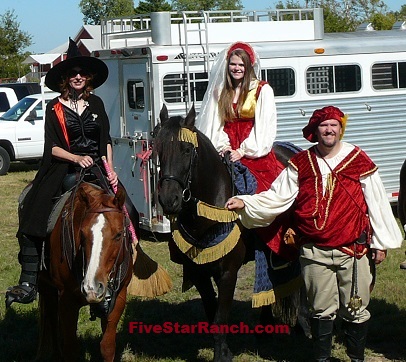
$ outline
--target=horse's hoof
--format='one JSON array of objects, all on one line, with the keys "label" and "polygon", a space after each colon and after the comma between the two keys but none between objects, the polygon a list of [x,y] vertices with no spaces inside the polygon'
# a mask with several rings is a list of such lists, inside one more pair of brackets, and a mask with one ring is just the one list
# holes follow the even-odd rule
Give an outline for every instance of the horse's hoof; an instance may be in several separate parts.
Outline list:
[{"label": "horse's hoof", "polygon": [[6,303],[6,308],[9,308],[13,302],[24,304],[28,304],[32,302],[36,299],[37,294],[37,290],[35,285],[30,284],[26,283],[23,283],[16,286],[8,288],[5,296],[6,298],[5,305]]}]

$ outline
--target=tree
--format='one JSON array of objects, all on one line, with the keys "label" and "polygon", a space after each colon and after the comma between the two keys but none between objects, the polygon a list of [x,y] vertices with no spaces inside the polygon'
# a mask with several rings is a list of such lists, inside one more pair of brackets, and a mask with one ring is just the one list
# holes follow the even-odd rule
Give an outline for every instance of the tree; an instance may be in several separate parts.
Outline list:
[{"label": "tree", "polygon": [[242,10],[243,8],[242,4],[240,0],[172,0],[172,6],[175,10],[180,11],[196,11],[203,10],[207,11],[212,10]]},{"label": "tree", "polygon": [[8,10],[4,15],[0,17],[0,78],[17,78],[29,71],[29,67],[21,64],[28,54],[28,53],[22,51],[32,44],[32,36],[27,33],[19,29],[20,23],[18,22],[13,10]]},{"label": "tree", "polygon": [[84,16],[83,20],[85,24],[100,25],[102,18],[122,17],[129,16],[134,14],[134,5],[133,0],[81,0],[79,4],[79,8]]},{"label": "tree", "polygon": [[172,11],[172,9],[171,5],[164,0],[149,0],[145,1],[141,1],[139,2],[139,6],[135,9],[135,13],[138,14],[147,14],[151,12],[168,11]]},{"label": "tree", "polygon": [[277,8],[301,8],[299,7],[323,8],[324,18],[324,26],[325,32],[341,32],[354,31],[362,23],[367,22],[371,22],[376,30],[390,29],[397,17],[396,14],[387,13],[388,7],[382,0],[305,0],[305,6],[300,6],[299,2],[294,0],[287,0],[285,3],[281,1],[277,4]]}]

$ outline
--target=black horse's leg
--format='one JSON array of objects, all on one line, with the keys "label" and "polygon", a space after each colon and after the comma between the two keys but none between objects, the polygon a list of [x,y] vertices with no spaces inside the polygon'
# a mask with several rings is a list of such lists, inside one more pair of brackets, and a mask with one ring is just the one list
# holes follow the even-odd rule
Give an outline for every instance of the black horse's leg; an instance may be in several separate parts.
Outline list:
[{"label": "black horse's leg", "polygon": [[[214,319],[214,324],[219,326],[223,325],[227,325],[230,312],[232,305],[236,283],[238,270],[231,269],[233,270],[227,270],[223,272],[219,279],[215,280],[218,287],[218,307],[216,315]],[[214,361],[218,361],[225,362],[232,361],[233,356],[226,341],[226,334],[222,333],[213,335],[215,344],[214,349]]]},{"label": "black horse's leg", "polygon": [[[214,320],[214,324],[219,325],[227,325],[229,320],[229,315],[231,310],[237,279],[238,271],[243,263],[245,252],[245,247],[242,242],[239,242],[231,253],[230,253],[222,260],[221,271],[214,279],[218,288],[218,309]],[[214,353],[214,361],[228,362],[232,360],[233,356],[226,342],[226,334],[222,333],[214,335],[215,344]]]},{"label": "black horse's leg", "polygon": [[191,281],[195,286],[199,293],[201,297],[207,319],[208,319],[209,323],[213,323],[216,314],[217,308],[217,304],[216,293],[213,286],[209,272],[201,270],[202,267],[189,265],[189,266],[184,265],[184,271]]}]

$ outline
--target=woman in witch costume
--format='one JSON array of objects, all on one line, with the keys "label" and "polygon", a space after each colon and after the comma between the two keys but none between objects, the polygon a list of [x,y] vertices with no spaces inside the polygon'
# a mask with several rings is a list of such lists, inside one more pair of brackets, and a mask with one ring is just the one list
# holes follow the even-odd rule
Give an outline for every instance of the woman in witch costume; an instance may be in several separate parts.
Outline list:
[{"label": "woman in witch costume", "polygon": [[[80,174],[80,170],[87,169],[84,178],[88,181],[98,180],[114,187],[119,183],[113,165],[111,139],[109,133],[109,121],[102,100],[90,92],[105,82],[108,76],[108,68],[102,61],[96,58],[81,55],[75,43],[70,38],[67,59],[53,67],[46,75],[45,83],[50,89],[62,93],[47,105],[45,123],[45,142],[42,163],[24,200],[20,215],[20,221],[17,236],[20,246],[19,260],[22,269],[18,285],[9,288],[6,293],[6,308],[14,302],[26,304],[35,300],[37,292],[37,279],[39,268],[42,243],[46,236],[48,219],[53,207],[53,199],[74,185]],[[101,156],[105,156],[112,172],[107,175],[102,166]],[[131,204],[128,208],[134,216],[134,208]],[[94,165],[101,167],[90,167]]]}]

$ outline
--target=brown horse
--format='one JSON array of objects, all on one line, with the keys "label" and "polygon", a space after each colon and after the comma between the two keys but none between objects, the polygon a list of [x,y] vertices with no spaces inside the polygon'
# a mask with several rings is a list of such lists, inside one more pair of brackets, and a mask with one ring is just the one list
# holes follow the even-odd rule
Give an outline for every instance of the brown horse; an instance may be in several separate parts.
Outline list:
[{"label": "brown horse", "polygon": [[120,187],[115,195],[111,195],[94,185],[82,182],[72,193],[67,201],[45,246],[45,258],[49,257],[49,269],[41,272],[39,284],[40,301],[40,341],[38,351],[38,359],[49,358],[60,361],[78,361],[79,350],[76,332],[79,312],[80,308],[88,304],[102,309],[101,318],[102,337],[100,348],[103,361],[114,361],[116,345],[116,328],[126,304],[127,288],[132,276],[132,249],[127,233],[126,217],[122,211],[126,193]]}]

